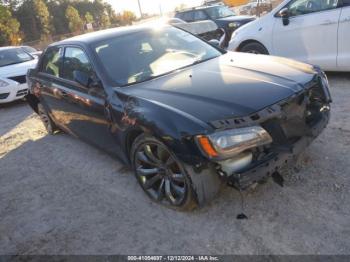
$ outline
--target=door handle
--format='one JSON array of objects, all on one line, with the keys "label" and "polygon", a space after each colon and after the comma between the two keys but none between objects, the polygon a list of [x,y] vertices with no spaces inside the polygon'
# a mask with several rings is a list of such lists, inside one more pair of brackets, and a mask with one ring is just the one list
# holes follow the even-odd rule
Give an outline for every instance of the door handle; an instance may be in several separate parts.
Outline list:
[{"label": "door handle", "polygon": [[62,97],[67,97],[68,95],[69,94],[65,91],[61,90],[60,92]]}]

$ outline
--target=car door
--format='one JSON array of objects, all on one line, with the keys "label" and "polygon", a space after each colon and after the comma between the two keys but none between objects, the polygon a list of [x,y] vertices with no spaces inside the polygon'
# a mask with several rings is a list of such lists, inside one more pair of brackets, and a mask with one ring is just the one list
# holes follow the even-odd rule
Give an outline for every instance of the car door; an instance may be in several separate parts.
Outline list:
[{"label": "car door", "polygon": [[340,22],[339,21],[338,42],[338,48],[337,65],[340,70],[350,71],[350,0],[343,0],[343,7],[341,11]]},{"label": "car door", "polygon": [[287,6],[289,15],[289,25],[284,25],[281,17],[276,17],[274,24],[272,40],[273,50],[273,55],[289,57],[301,61],[321,66],[324,70],[336,68],[337,44],[337,36],[338,26],[341,9],[337,0],[291,0]]},{"label": "car door", "polygon": [[59,118],[63,115],[60,112],[62,111],[61,104],[61,99],[55,94],[55,90],[62,85],[60,78],[59,79],[62,68],[63,54],[63,48],[58,46],[54,46],[47,49],[41,61],[39,68],[38,76],[34,87],[36,91],[40,93],[41,102],[48,111],[55,122],[59,124],[63,123],[63,119]]},{"label": "car door", "polygon": [[67,129],[80,138],[114,154],[118,154],[120,149],[115,139],[110,131],[111,123],[109,120],[108,113],[106,109],[106,95],[101,82],[99,81],[88,56],[82,48],[77,46],[66,46],[64,50],[62,69],[60,75],[61,85],[55,87],[54,93],[56,97],[59,97],[61,111],[60,119]]}]

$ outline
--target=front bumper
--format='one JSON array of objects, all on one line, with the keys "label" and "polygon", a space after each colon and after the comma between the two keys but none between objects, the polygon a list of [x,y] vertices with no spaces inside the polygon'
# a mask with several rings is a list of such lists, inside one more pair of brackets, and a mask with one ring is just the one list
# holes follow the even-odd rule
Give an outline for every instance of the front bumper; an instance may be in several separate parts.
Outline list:
[{"label": "front bumper", "polygon": [[28,87],[26,83],[22,84],[12,81],[13,83],[5,87],[0,87],[0,104],[3,103],[7,103],[24,98],[28,93]]},{"label": "front bumper", "polygon": [[271,153],[264,158],[257,162],[252,166],[248,167],[250,168],[237,173],[235,173],[228,177],[226,177],[228,183],[238,188],[243,190],[247,188],[251,185],[262,180],[267,177],[271,176],[274,172],[278,172],[284,167],[295,159],[323,130],[327,125],[329,121],[330,117],[330,111],[326,111],[323,115],[322,119],[312,128],[310,134],[302,137],[288,148],[273,148]]},{"label": "front bumper", "polygon": [[260,125],[269,133],[273,140],[271,145],[256,148],[250,152],[253,154],[253,159],[250,164],[232,173],[225,172],[223,166],[219,165],[217,169],[219,175],[225,179],[230,184],[240,189],[244,189],[255,183],[276,172],[286,165],[305,149],[323,130],[328,124],[330,117],[330,108],[331,98],[327,84],[322,77],[317,77],[305,87],[302,92],[298,93],[284,101],[282,101],[263,110],[253,115],[241,118],[231,119],[224,121],[215,121],[210,124],[220,129],[229,127],[233,128],[248,124],[253,125]]}]

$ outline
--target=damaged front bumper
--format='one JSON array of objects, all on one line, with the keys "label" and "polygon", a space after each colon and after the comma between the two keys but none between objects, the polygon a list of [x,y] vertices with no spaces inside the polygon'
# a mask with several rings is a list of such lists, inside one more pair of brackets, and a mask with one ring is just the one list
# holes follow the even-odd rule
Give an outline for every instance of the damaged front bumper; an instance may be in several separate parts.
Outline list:
[{"label": "damaged front bumper", "polygon": [[[231,122],[236,125],[240,123],[254,122],[260,124],[270,134],[273,139],[273,143],[267,147],[261,147],[249,152],[253,157],[252,161],[247,165],[237,171],[230,173],[226,172],[222,164],[218,163],[217,170],[219,175],[229,184],[241,190],[248,188],[249,186],[266,178],[272,175],[291,162],[319,135],[328,124],[330,117],[330,105],[331,100],[328,88],[320,80],[317,83],[305,88],[304,92],[298,94],[287,100],[272,106],[254,115],[244,119],[235,119]],[[231,121],[225,121],[227,124]]]},{"label": "damaged front bumper", "polygon": [[267,177],[271,176],[274,173],[279,171],[285,166],[294,160],[322,131],[327,125],[329,121],[330,115],[329,110],[326,114],[325,112],[322,119],[317,125],[318,126],[313,127],[312,134],[302,137],[297,141],[289,147],[283,148],[279,147],[271,148],[271,153],[266,155],[265,157],[258,161],[248,168],[239,172],[240,173],[235,173],[230,176],[226,177],[228,183],[238,188],[243,190],[247,188],[251,185],[262,180]]}]

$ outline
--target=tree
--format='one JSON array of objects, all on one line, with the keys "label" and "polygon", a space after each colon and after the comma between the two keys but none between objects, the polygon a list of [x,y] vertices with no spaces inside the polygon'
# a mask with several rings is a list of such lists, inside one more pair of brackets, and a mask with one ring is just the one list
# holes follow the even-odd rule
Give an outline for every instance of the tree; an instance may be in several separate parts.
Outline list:
[{"label": "tree", "polygon": [[137,20],[136,19],[136,15],[131,11],[125,10],[122,14],[122,23],[129,25],[131,25],[133,21]]},{"label": "tree", "polygon": [[70,32],[80,32],[82,29],[84,24],[81,18],[80,17],[79,12],[73,6],[69,5],[66,10],[65,14],[67,21],[68,19],[68,24]]},{"label": "tree", "polygon": [[51,19],[49,11],[46,5],[43,1],[44,0],[34,0],[33,3],[34,9],[39,27],[41,37],[40,38],[41,40],[45,40],[50,36],[51,30]]},{"label": "tree", "polygon": [[182,10],[186,8],[187,7],[186,4],[183,3],[181,4],[175,8],[175,12],[181,11]]},{"label": "tree", "polygon": [[84,15],[85,21],[87,24],[90,24],[94,22],[94,19],[90,12],[86,12],[85,17]]},{"label": "tree", "polygon": [[18,21],[14,18],[13,19],[12,14],[9,9],[9,8],[4,6],[0,3],[0,45],[17,45],[21,41],[19,33],[19,29],[20,25]]},{"label": "tree", "polygon": [[100,24],[102,28],[108,28],[111,24],[109,16],[105,14],[102,14],[100,21]]}]

